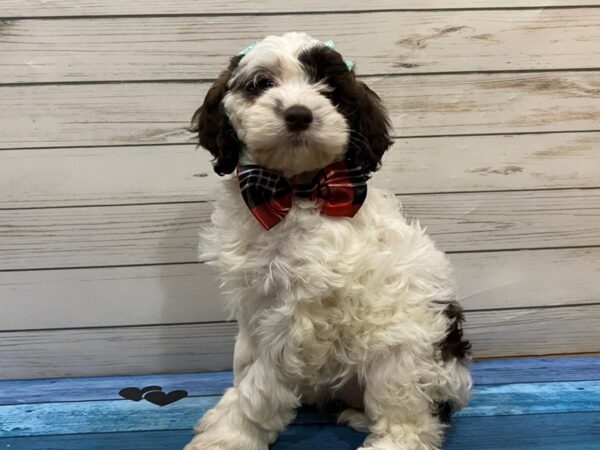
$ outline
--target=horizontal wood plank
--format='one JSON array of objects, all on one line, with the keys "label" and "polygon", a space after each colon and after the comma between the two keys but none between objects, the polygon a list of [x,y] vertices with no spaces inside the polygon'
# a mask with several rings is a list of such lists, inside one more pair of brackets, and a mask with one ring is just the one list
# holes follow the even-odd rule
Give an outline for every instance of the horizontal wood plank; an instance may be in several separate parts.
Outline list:
[{"label": "horizontal wood plank", "polygon": [[498,357],[579,353],[600,353],[600,305],[595,305],[549,308],[469,312],[467,316],[466,337],[472,341],[474,356],[479,357]]},{"label": "horizontal wood plank", "polygon": [[72,327],[116,326],[192,322],[207,322],[227,319],[215,271],[207,265],[199,264],[96,268],[89,269],[0,272],[0,291],[2,295],[3,313],[0,317],[0,330],[65,328]]},{"label": "horizontal wood plank", "polygon": [[198,234],[201,226],[208,224],[212,203],[175,203],[170,204],[77,208],[6,210],[0,216],[0,266],[4,269],[19,269],[102,266],[190,262],[197,262]]},{"label": "horizontal wood plank", "polygon": [[173,390],[184,389],[190,397],[213,396],[222,395],[225,389],[233,385],[233,375],[231,371],[211,372],[172,373],[140,375],[55,378],[31,380],[0,380],[0,405],[9,405],[35,403],[74,402],[110,400],[124,400],[118,393],[122,388],[129,387],[160,386],[165,393]]},{"label": "horizontal wood plank", "polygon": [[483,360],[472,363],[471,367],[474,383],[478,385],[491,384],[498,384],[564,381],[600,380],[600,356],[570,356],[569,357],[496,359]]},{"label": "horizontal wood plank", "polygon": [[[187,430],[168,430],[137,432],[109,433],[92,433],[81,435],[74,434],[47,436],[33,436],[0,438],[0,448],[6,447],[12,450],[78,450],[82,448],[95,449],[108,449],[113,448],[121,450],[137,450],[141,449],[150,450],[181,449],[193,438],[193,429]],[[349,429],[340,427],[343,431]],[[319,428],[314,425],[312,427]]]},{"label": "horizontal wood plank", "polygon": [[0,208],[37,207],[171,202],[176,201],[202,201],[214,199],[214,189],[220,178],[213,172],[210,153],[194,144],[180,145],[46,149],[0,151]]},{"label": "horizontal wood plank", "polygon": [[[13,379],[70,376],[80,376],[190,371],[223,370],[231,368],[233,341],[237,328],[235,322],[223,323],[191,324],[160,326],[9,332],[2,332],[0,342],[0,358],[3,362],[0,379]],[[467,313],[466,335],[472,340],[474,356],[478,358],[518,355],[541,355],[600,352],[600,305],[526,309],[503,311],[479,311]]]},{"label": "horizontal wood plank", "polygon": [[445,438],[443,449],[448,450],[564,450],[594,450],[600,437],[600,413],[574,413],[572,414],[545,414],[539,415],[478,417],[474,418],[460,417],[454,418]]},{"label": "horizontal wood plank", "polygon": [[[191,429],[201,415],[216,404],[220,396],[186,397],[168,406],[168,414],[152,403],[114,400],[28,404],[0,406],[0,437],[108,432],[141,431],[172,429]],[[469,405],[457,413],[455,417],[470,417],[580,412],[600,412],[600,381],[582,381],[578,382],[532,383],[474,387]],[[311,409],[297,416],[295,423],[331,423],[335,421],[335,416],[323,414],[316,409]]]},{"label": "horizontal wood plank", "polygon": [[[209,153],[191,144],[184,145],[78,148],[0,151],[0,208],[8,208],[147,203],[212,200],[220,178],[213,173]],[[373,185],[401,193],[452,192],[557,188],[579,188],[600,187],[600,133],[560,133],[556,134],[493,136],[461,136],[437,138],[398,139],[385,156],[382,168],[373,179]]]},{"label": "horizontal wood plank", "polygon": [[0,16],[7,17],[83,16],[106,15],[153,15],[176,14],[235,14],[244,13],[253,14],[339,11],[354,11],[398,9],[439,9],[540,7],[595,5],[599,5],[598,0],[426,0],[372,0],[367,3],[360,0],[335,0],[327,2],[316,0],[292,0],[284,2],[277,0],[264,0],[260,2],[251,2],[244,0],[217,1],[211,0],[130,0],[126,2],[115,0],[57,0],[41,2],[37,0],[4,0],[0,5]]},{"label": "horizontal wood plank", "polygon": [[[290,30],[304,31],[320,39],[334,38],[339,50],[348,58],[354,60],[361,75],[406,73],[507,70],[600,68],[600,15],[597,9],[570,9],[529,10],[477,11],[394,12],[275,16],[235,17],[192,17],[49,20],[17,20],[6,22],[0,31],[3,44],[0,50],[0,81],[4,83],[152,80],[191,80],[215,78],[226,66],[229,58],[250,43],[268,34],[280,35]],[[529,45],[519,46],[525,39]]]},{"label": "horizontal wood plank", "polygon": [[600,303],[600,248],[582,248],[575,249],[539,250],[529,251],[451,254],[450,259],[453,264],[460,302],[465,309],[470,311],[491,309],[554,306]]},{"label": "horizontal wood plank", "polygon": [[[3,313],[0,317],[0,330],[13,330],[135,325],[219,321],[227,318],[216,275],[212,268],[203,264],[180,264],[164,266],[118,267],[87,269],[0,272],[0,290],[2,294]],[[449,256],[454,267],[460,302],[466,310],[576,305],[581,304],[600,303],[600,248],[571,249],[454,254]]]},{"label": "horizontal wood plank", "polygon": [[[369,85],[381,95],[389,110],[397,136],[434,135],[592,130],[597,129],[600,118],[600,72],[578,72],[401,76],[375,77],[368,80]],[[192,114],[201,103],[209,83],[146,83],[9,86],[0,87],[4,107],[0,111],[0,148],[15,148],[174,143],[191,142],[193,138],[187,130]]]},{"label": "horizontal wood plank", "polygon": [[[180,389],[184,389],[190,397],[221,395],[225,389],[233,385],[233,375],[231,371],[205,372],[115,376],[104,377],[58,378],[31,380],[0,380],[0,405],[9,405],[35,403],[72,402],[110,400],[124,400],[118,392],[125,387],[161,386],[164,392]],[[600,356],[572,356],[570,357],[498,359],[471,362],[470,368],[475,384],[481,386],[489,384],[536,383],[547,382],[584,381],[600,380]]]},{"label": "horizontal wood plank", "polygon": [[[0,266],[3,270],[177,263],[196,261],[200,227],[208,223],[213,206],[211,202],[37,209],[5,210],[0,216]],[[443,250],[455,252],[600,245],[600,189],[566,190],[410,195],[400,195],[408,219],[418,219]]]},{"label": "horizontal wood plank", "polygon": [[[600,413],[568,413],[518,416],[472,417],[455,417],[446,437],[443,450],[524,450],[594,450],[599,437],[597,431],[600,427]],[[37,437],[20,437],[0,438],[0,446],[10,446],[11,450],[79,450],[84,446],[88,448],[119,448],[119,450],[158,450],[182,448],[192,437],[192,430],[162,430],[158,431],[89,434],[79,435],[60,435]],[[347,427],[331,425],[295,425],[289,427],[281,433],[277,441],[271,448],[275,450],[310,450],[316,448],[325,450],[353,449],[360,446],[366,436]]]},{"label": "horizontal wood plank", "polygon": [[144,327],[123,327],[88,329],[6,332],[0,333],[0,358],[3,362],[0,372],[0,379],[20,379],[74,376],[86,376],[218,370],[231,370],[233,342],[238,327],[234,322],[179,325],[168,325]]},{"label": "horizontal wood plank", "polygon": [[443,250],[451,252],[540,248],[549,247],[589,246],[600,245],[600,216],[597,204],[600,200],[600,191],[592,190],[567,190],[450,194],[414,195],[401,195],[405,213],[409,219],[418,219]]},{"label": "horizontal wood plank", "polygon": [[[597,430],[600,429],[600,413],[567,413],[517,416],[471,417],[455,417],[446,437],[443,450],[524,450],[594,450],[599,438]],[[88,448],[119,448],[119,450],[158,450],[182,448],[192,437],[192,430],[163,430],[155,431],[111,433],[93,433],[81,435],[72,434],[37,437],[18,437],[0,438],[0,446],[9,446],[13,450],[79,450],[84,446]],[[324,450],[354,449],[360,446],[366,436],[347,427],[331,425],[292,425],[282,432],[277,441],[271,448],[275,450],[310,450],[316,448]]]}]

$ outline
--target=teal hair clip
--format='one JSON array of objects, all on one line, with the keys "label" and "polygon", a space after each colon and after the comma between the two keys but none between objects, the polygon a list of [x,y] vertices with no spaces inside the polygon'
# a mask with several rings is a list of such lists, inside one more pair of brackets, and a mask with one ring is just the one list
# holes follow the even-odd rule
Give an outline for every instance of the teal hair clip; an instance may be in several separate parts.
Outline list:
[{"label": "teal hair clip", "polygon": [[257,44],[257,42],[254,42],[246,47],[238,53],[239,54],[237,55],[242,57],[248,54],[251,50],[255,48]]},{"label": "teal hair clip", "polygon": [[[246,55],[253,49],[256,47],[257,43],[255,42],[246,47],[238,53],[238,56],[244,57]],[[335,43],[333,40],[329,39],[328,40],[322,41],[323,45],[333,49],[335,48]],[[351,71],[352,70],[354,66],[354,62],[350,60],[346,60],[344,61],[349,71]]]}]

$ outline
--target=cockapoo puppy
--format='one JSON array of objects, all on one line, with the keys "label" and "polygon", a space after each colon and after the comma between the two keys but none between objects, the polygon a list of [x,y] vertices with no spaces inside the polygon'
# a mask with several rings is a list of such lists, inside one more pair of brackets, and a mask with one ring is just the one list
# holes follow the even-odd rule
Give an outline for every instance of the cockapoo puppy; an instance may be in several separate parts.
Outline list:
[{"label": "cockapoo puppy", "polygon": [[356,77],[351,67],[332,46],[299,32],[269,36],[233,59],[208,92],[192,123],[201,145],[212,153],[216,174],[227,176],[218,197],[204,254],[213,254],[221,271],[231,310],[239,325],[234,354],[234,387],[228,389],[215,408],[207,412],[197,426],[197,434],[185,450],[266,450],[293,418],[299,404],[323,404],[333,399],[351,406],[340,415],[339,420],[369,433],[362,449],[395,450],[439,450],[445,425],[451,413],[467,403],[472,380],[468,369],[469,345],[462,337],[462,312],[456,301],[448,260],[417,223],[407,222],[395,194],[366,186],[369,176],[379,168],[382,156],[391,144],[389,119],[378,96]]}]

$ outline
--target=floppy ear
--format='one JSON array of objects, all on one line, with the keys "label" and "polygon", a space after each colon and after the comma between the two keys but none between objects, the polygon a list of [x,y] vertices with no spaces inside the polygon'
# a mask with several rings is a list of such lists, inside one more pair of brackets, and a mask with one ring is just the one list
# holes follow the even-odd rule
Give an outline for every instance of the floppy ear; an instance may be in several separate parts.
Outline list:
[{"label": "floppy ear", "polygon": [[[377,94],[368,87],[364,82],[355,80],[352,98],[352,105],[348,105],[352,111],[347,118],[351,129],[350,140],[348,148],[348,156],[358,162],[367,172],[373,172],[379,169],[384,152],[390,147],[393,142],[390,136],[391,125],[389,117]],[[354,79],[354,72],[350,76]]]},{"label": "floppy ear", "polygon": [[335,89],[331,92],[326,94],[337,108],[339,112],[345,116],[351,132],[348,147],[347,156],[361,165],[366,172],[374,172],[379,168],[383,154],[388,149],[392,143],[390,136],[391,123],[379,97],[365,83],[357,81],[355,73],[346,63],[340,53],[326,45],[312,47],[299,55],[299,59],[311,77],[315,82],[324,81]]},{"label": "floppy ear", "polygon": [[222,72],[207,93],[203,104],[195,113],[192,120],[191,132],[198,132],[199,143],[211,153],[214,158],[213,162],[214,170],[220,176],[231,173],[237,167],[241,145],[236,133],[231,124],[222,104],[222,100],[228,90],[227,85],[232,73],[238,66],[241,56],[231,58],[229,68]]}]

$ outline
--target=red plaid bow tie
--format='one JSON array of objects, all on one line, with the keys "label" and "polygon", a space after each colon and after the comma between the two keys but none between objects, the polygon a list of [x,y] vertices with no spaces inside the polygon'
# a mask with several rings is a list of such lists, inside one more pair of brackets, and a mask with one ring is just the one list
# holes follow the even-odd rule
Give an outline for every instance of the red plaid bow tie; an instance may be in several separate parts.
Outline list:
[{"label": "red plaid bow tie", "polygon": [[292,205],[292,196],[310,199],[317,202],[321,208],[321,214],[340,217],[353,217],[362,205],[366,197],[367,189],[367,178],[359,165],[355,165],[348,161],[340,161],[328,165],[317,174],[312,183],[307,184],[293,185],[280,174],[257,165],[242,165],[238,167],[238,177],[242,195],[245,202],[254,216],[264,228],[268,230],[280,222],[290,210]]}]

